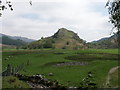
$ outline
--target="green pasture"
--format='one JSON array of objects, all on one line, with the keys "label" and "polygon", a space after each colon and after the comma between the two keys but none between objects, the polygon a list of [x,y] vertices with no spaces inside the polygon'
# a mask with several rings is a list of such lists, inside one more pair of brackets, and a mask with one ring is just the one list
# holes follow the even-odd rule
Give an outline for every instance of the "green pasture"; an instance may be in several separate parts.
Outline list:
[{"label": "green pasture", "polygon": [[[16,50],[11,51],[7,50],[8,51],[3,51],[2,62],[2,70],[5,70],[6,66],[9,64],[14,67],[18,65],[23,64],[25,65],[24,69],[18,72],[27,75],[41,74],[45,76],[47,78],[51,80],[58,80],[59,82],[60,83],[65,85],[66,86],[79,86],[79,85],[83,78],[87,76],[87,74],[89,71],[93,72],[94,76],[95,79],[98,86],[99,87],[104,87],[104,86],[107,76],[108,73],[111,68],[117,66],[118,64],[118,50],[116,49],[96,49],[78,50],[67,50],[57,49],[53,50],[22,50],[14,51]],[[61,62],[85,62],[89,63],[87,65],[79,66],[57,66],[55,64]],[[48,74],[53,72],[53,76],[49,76]],[[29,61],[29,65],[26,65],[28,61]]]}]

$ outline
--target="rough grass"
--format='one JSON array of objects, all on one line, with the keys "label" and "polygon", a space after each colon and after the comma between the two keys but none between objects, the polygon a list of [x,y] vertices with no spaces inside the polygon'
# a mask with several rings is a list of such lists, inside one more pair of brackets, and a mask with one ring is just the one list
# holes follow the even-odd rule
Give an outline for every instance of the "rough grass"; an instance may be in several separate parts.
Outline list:
[{"label": "rough grass", "polygon": [[3,77],[2,86],[2,88],[31,88],[28,86],[29,85],[24,82],[15,77],[11,76],[6,76],[8,77]]},{"label": "rough grass", "polygon": [[111,76],[110,83],[111,87],[116,87],[120,86],[120,78],[119,80],[120,74],[120,68],[118,68],[115,72],[110,75]]},{"label": "rough grass", "polygon": [[[109,70],[113,67],[117,66],[118,61],[115,59],[118,57],[114,56],[118,54],[118,50],[116,49],[97,49],[79,50],[65,50],[58,49],[54,50],[33,50],[29,51],[25,50],[26,51],[21,50],[19,51],[3,52],[3,71],[7,65],[7,64],[11,64],[12,66],[16,66],[24,63],[25,64],[29,59],[30,65],[26,66],[25,66],[24,70],[18,72],[26,75],[41,74],[42,74],[47,78],[52,80],[56,80],[60,81],[58,82],[67,86],[79,86],[79,84],[84,77],[86,76],[89,71],[93,72],[96,81],[98,85],[98,87],[103,87]],[[55,64],[59,62],[73,62],[73,60],[65,59],[65,57],[77,55],[83,55],[83,54],[87,56],[87,58],[90,58],[92,55],[93,60],[90,62],[88,62],[88,65],[84,66],[66,66],[60,67],[52,66]],[[48,74],[53,72],[53,76],[49,76]],[[81,59],[80,58],[79,62],[82,61],[82,62],[85,60]],[[5,60],[5,58],[10,58],[7,60]],[[102,60],[99,58],[97,57],[101,57],[102,59]],[[109,54],[109,58],[108,56]],[[84,58],[86,58],[85,56]],[[107,61],[106,59],[107,57]]]}]

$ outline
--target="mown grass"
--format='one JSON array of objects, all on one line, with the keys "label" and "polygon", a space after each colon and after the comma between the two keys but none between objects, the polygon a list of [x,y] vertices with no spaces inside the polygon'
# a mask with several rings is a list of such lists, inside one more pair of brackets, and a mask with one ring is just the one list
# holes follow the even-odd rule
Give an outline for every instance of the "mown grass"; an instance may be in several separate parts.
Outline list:
[{"label": "mown grass", "polygon": [[[79,84],[84,77],[86,76],[89,71],[93,72],[96,81],[98,85],[98,87],[103,87],[105,83],[108,72],[111,68],[117,66],[118,62],[117,60],[118,50],[116,49],[97,49],[79,50],[66,50],[59,49],[55,50],[36,50],[26,51],[28,50],[22,51],[24,50],[17,51],[3,52],[3,69],[4,71],[8,63],[9,64],[13,66],[17,66],[18,65],[27,63],[28,59],[30,64],[31,65],[26,65],[23,71],[18,72],[26,75],[41,74],[42,74],[47,78],[52,80],[56,80],[60,81],[58,82],[67,86],[79,86]],[[52,65],[59,62],[71,62],[76,61],[75,62],[79,61],[83,62],[84,60],[84,58],[89,58],[94,59],[89,62],[88,61],[88,65],[82,66],[65,66],[59,67]],[[76,56],[77,54],[79,58],[79,60],[75,60],[74,57],[73,58],[72,60],[64,58],[70,56]],[[87,55],[82,58],[80,58],[82,54]],[[53,72],[53,76],[49,76],[48,74]],[[8,58],[8,60],[5,59]],[[100,57],[102,58],[97,58]],[[107,61],[106,59],[107,57]],[[52,64],[49,64],[50,63]]]}]

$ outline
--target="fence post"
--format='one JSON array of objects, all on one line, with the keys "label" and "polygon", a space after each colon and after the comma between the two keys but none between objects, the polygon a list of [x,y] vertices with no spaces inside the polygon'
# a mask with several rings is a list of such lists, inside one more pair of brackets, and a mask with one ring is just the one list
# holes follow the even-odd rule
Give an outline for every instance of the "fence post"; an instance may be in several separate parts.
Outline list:
[{"label": "fence post", "polygon": [[7,69],[6,75],[9,76],[11,75],[11,68],[10,64],[8,64]]},{"label": "fence post", "polygon": [[13,66],[12,68],[12,75],[16,74],[15,73],[15,70]]}]

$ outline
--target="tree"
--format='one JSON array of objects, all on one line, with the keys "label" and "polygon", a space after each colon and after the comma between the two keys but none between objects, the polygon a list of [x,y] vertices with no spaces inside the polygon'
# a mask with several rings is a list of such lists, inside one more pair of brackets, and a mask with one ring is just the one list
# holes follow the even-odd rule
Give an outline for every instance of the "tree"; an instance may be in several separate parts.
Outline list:
[{"label": "tree", "polygon": [[67,40],[66,45],[69,45],[69,41],[68,42]]},{"label": "tree", "polygon": [[44,37],[41,37],[41,39],[44,39]]},{"label": "tree", "polygon": [[[4,11],[4,10],[9,8],[12,12],[13,10],[12,5],[10,0],[6,0],[5,2],[2,2],[2,0],[0,0],[0,18],[2,15],[2,11]],[[32,7],[32,1],[30,0],[29,3]]]},{"label": "tree", "polygon": [[110,15],[109,19],[110,17],[110,22],[115,26],[113,28],[117,29],[117,33],[119,33],[120,31],[120,0],[109,0],[106,5],[107,8],[108,6],[108,11]]},{"label": "tree", "polygon": [[106,5],[108,7],[108,11],[110,15],[110,22],[115,26],[112,28],[116,28],[117,30],[118,40],[117,38],[118,42],[118,48],[120,48],[120,0],[112,0],[114,1],[110,0],[109,0]]},{"label": "tree", "polygon": [[[12,4],[11,4],[11,1],[8,1],[6,0],[4,3],[0,0],[0,18],[2,16],[2,12],[1,11],[4,11],[5,9],[9,8],[11,11],[13,11]],[[4,4],[5,3],[5,4]]]}]

